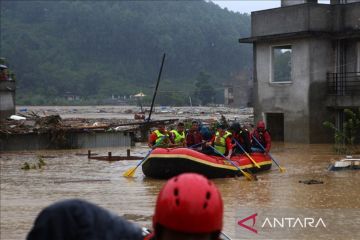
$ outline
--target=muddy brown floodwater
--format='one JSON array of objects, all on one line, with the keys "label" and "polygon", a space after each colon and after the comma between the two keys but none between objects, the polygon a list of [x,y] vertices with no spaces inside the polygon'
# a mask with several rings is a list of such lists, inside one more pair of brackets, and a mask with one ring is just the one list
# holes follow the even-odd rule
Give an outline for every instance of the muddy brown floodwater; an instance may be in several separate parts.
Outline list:
[{"label": "muddy brown floodwater", "polygon": [[[141,168],[137,170],[135,178],[125,178],[121,175],[130,167],[135,165],[138,161],[127,161],[109,162],[94,160],[88,160],[86,156],[81,156],[76,153],[87,153],[83,150],[49,151],[2,153],[0,158],[1,168],[1,239],[24,239],[31,227],[38,213],[46,206],[58,200],[73,198],[81,198],[91,201],[143,226],[151,227],[151,220],[156,196],[164,181],[145,178],[142,173]],[[258,175],[259,180],[255,182],[246,181],[242,178],[214,179],[223,194],[225,208],[224,231],[234,239],[239,239],[236,233],[238,215],[238,211],[245,208],[259,209],[266,208],[325,209],[334,209],[333,219],[337,217],[338,209],[360,209],[360,172],[355,170],[332,172],[326,171],[330,162],[340,158],[332,152],[332,145],[307,145],[274,143],[272,150],[273,155],[287,171],[281,174],[274,164],[272,170]],[[44,158],[47,165],[41,170],[31,170],[25,171],[20,168],[25,162],[36,163],[39,155],[45,155],[52,158]],[[342,227],[349,234],[338,236],[334,235],[332,239],[360,239],[359,230],[345,223]],[[125,155],[126,148],[93,149],[93,151],[105,156],[108,151],[112,151],[113,155]],[[144,156],[148,150],[145,146],[138,146],[132,149],[132,154]],[[299,180],[317,179],[325,184],[307,185],[299,182]],[[320,234],[315,239],[330,239]],[[348,221],[359,221],[357,217]],[[277,239],[282,237],[278,234]]]}]

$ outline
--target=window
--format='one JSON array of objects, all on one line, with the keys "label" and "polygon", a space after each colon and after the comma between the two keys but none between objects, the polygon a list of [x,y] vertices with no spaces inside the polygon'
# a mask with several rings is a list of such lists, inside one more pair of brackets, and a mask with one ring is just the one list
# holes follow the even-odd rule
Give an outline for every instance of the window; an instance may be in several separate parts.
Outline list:
[{"label": "window", "polygon": [[271,78],[271,82],[276,83],[287,83],[291,82],[291,77],[292,67],[291,62],[292,50],[291,45],[287,45],[285,46],[278,46],[272,47],[271,61],[272,65]]}]

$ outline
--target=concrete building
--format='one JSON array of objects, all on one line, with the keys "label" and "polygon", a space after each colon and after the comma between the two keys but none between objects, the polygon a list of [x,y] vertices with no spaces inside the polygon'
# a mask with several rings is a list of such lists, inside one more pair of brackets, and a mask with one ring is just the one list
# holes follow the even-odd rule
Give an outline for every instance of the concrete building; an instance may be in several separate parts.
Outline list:
[{"label": "concrete building", "polygon": [[224,90],[224,102],[225,106],[232,107],[249,107],[251,104],[252,97],[251,96],[252,94],[253,82],[250,76],[251,75],[250,70],[248,74],[248,72],[244,72],[236,76],[232,76],[231,80],[223,84]]},{"label": "concrete building", "polygon": [[0,120],[5,119],[9,117],[14,114],[15,114],[15,87],[16,89],[15,81],[8,77],[6,71],[7,71],[7,67],[5,65],[1,65],[0,68],[1,72],[0,81]]},{"label": "concrete building", "polygon": [[333,134],[322,125],[323,121],[336,121],[338,127],[342,125],[344,108],[354,108],[360,106],[360,0],[331,0],[330,4],[318,4],[316,0],[282,0],[281,8],[252,12],[251,16],[252,24],[250,38],[239,39],[239,43],[253,43],[254,75],[254,90],[253,94],[255,122],[262,119],[266,121],[267,126],[275,140],[283,140],[289,142],[314,143],[332,142]]}]

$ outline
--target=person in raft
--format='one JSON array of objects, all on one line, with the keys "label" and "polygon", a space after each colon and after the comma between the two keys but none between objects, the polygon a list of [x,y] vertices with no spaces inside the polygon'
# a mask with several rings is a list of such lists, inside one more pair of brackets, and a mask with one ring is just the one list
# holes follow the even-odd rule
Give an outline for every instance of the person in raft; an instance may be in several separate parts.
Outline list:
[{"label": "person in raft", "polygon": [[233,146],[230,132],[226,131],[226,127],[222,124],[218,123],[220,124],[217,124],[217,130],[215,134],[212,138],[211,141],[206,143],[207,147],[208,146],[212,145],[213,146],[215,150],[214,151],[216,155],[223,154],[221,155],[226,155],[227,158],[230,158],[232,154],[233,150]]},{"label": "person in raft", "polygon": [[223,224],[223,203],[221,195],[215,184],[203,176],[195,173],[185,173],[172,178],[165,184],[158,195],[153,218],[153,232],[144,236],[144,232],[141,228],[114,214],[103,208],[83,200],[67,200],[56,203],[43,209],[37,217],[34,224],[27,237],[27,240],[43,240],[47,239],[58,240],[131,240],[219,240]]},{"label": "person in raft", "polygon": [[158,125],[157,129],[150,134],[148,141],[148,145],[150,148],[161,147],[168,147],[171,145],[172,145],[170,141],[170,135],[168,131],[166,131],[164,122],[163,124],[161,121]]},{"label": "person in raft", "polygon": [[171,135],[170,139],[175,146],[181,146],[186,147],[185,136],[185,128],[184,123],[180,122],[179,122],[176,129],[170,131]]},{"label": "person in raft", "polygon": [[244,150],[248,153],[251,153],[251,146],[250,135],[249,131],[245,128],[242,128],[240,124],[236,122],[230,126],[229,131],[231,132],[233,139],[234,142],[233,147],[234,145],[233,151],[236,155],[236,153],[242,154],[244,153],[243,149]]},{"label": "person in raft", "polygon": [[192,120],[192,125],[188,132],[186,136],[186,141],[187,147],[191,147],[192,149],[200,151],[202,150],[202,146],[203,140],[202,135],[199,130],[199,124],[195,119],[193,122]]},{"label": "person in raft", "polygon": [[[265,128],[265,124],[262,120],[257,123],[257,127],[252,131],[251,136],[251,149],[253,152],[257,152],[269,153],[271,146],[271,137],[269,133]],[[264,151],[263,149],[265,149],[265,152]],[[261,146],[259,144],[260,142]]]}]

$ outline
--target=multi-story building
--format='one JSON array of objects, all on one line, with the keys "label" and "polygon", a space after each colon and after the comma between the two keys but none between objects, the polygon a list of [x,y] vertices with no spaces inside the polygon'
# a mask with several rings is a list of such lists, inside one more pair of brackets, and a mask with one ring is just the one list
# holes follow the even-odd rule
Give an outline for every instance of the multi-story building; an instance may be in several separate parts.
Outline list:
[{"label": "multi-story building", "polygon": [[344,108],[358,108],[360,104],[360,0],[331,0],[329,4],[320,4],[315,0],[281,0],[281,8],[252,12],[251,16],[252,24],[250,38],[239,39],[239,43],[253,43],[254,77],[254,89],[253,96],[255,121],[262,119],[266,121],[267,125],[274,139],[291,142],[314,143],[328,142],[332,141],[332,133],[322,125],[324,121],[335,121],[337,125],[341,127],[344,115]]}]

